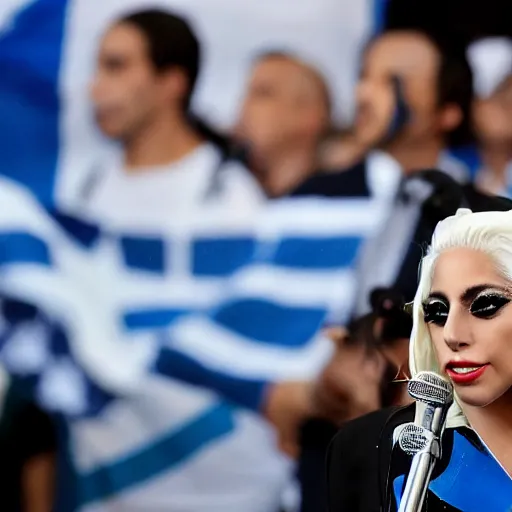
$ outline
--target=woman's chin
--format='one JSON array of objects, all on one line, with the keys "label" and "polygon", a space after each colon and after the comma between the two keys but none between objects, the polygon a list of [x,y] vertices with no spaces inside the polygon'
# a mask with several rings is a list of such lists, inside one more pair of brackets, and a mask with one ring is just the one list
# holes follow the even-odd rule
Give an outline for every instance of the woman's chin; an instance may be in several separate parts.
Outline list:
[{"label": "woman's chin", "polygon": [[489,389],[484,386],[476,386],[466,387],[456,386],[455,389],[459,401],[468,406],[478,408],[486,407],[498,400],[504,393]]}]

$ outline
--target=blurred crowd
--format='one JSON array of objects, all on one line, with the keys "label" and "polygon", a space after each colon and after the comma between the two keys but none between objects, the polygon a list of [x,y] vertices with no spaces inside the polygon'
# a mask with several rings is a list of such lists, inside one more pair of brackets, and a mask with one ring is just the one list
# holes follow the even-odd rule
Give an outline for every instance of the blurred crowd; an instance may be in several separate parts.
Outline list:
[{"label": "blurred crowd", "polygon": [[[246,512],[320,512],[328,508],[324,476],[326,448],[342,423],[383,407],[407,405],[408,343],[413,323],[406,306],[415,297],[419,263],[437,222],[463,206],[474,210],[511,209],[512,187],[512,39],[500,33],[476,34],[463,41],[415,23],[387,23],[358,49],[359,69],[346,71],[358,76],[354,94],[355,115],[350,123],[340,124],[333,107],[340,101],[327,76],[308,57],[293,49],[263,47],[254,55],[236,121],[228,128],[194,112],[191,106],[205,48],[187,17],[163,9],[135,10],[112,23],[102,35],[89,90],[90,109],[102,135],[117,144],[108,155],[93,155],[98,163],[84,174],[67,206],[75,213],[115,226],[133,222],[156,228],[164,215],[183,218],[203,204],[218,204],[239,216],[280,198],[352,199],[373,198],[387,205],[382,230],[363,247],[356,261],[357,291],[349,323],[322,325],[321,331],[330,341],[329,355],[313,377],[278,383],[272,390],[262,414],[272,440],[270,449],[265,435],[255,434],[252,449],[262,451],[260,460],[246,472],[249,461],[233,460],[227,445],[224,464],[232,464],[233,475],[243,475],[245,490],[239,494],[237,480],[215,484],[215,477],[190,467],[182,484],[191,495],[226,493],[222,510]],[[0,477],[5,511],[40,512],[54,510],[56,490],[67,484],[66,470],[58,462],[62,444],[59,429],[46,413],[11,386],[2,404]],[[158,489],[158,500],[146,508],[137,500],[119,508],[86,508],[90,510],[131,510],[197,512],[222,509],[183,500],[183,506],[162,501],[166,489]]]}]

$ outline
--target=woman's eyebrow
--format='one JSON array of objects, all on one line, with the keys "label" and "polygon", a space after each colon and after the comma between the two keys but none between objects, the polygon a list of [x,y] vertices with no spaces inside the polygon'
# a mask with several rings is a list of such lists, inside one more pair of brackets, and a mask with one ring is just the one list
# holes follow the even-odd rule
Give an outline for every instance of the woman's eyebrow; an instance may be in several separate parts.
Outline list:
[{"label": "woman's eyebrow", "polygon": [[[459,296],[461,302],[466,303],[471,302],[479,294],[484,291],[488,290],[492,290],[504,293],[510,294],[512,290],[503,286],[492,283],[483,283],[469,287],[461,293],[460,298]],[[435,298],[443,300],[448,301],[446,294],[438,290],[434,290],[428,295],[427,300],[435,299]]]},{"label": "woman's eyebrow", "polygon": [[473,301],[476,296],[482,292],[487,290],[491,290],[500,291],[504,293],[509,292],[510,294],[510,290],[508,290],[502,286],[494,284],[488,283],[483,283],[485,284],[476,285],[468,288],[461,294],[460,298],[461,302],[466,303]]},{"label": "woman's eyebrow", "polygon": [[431,291],[427,297],[426,300],[435,299],[439,299],[443,300],[448,301],[447,296],[443,293],[440,291]]}]

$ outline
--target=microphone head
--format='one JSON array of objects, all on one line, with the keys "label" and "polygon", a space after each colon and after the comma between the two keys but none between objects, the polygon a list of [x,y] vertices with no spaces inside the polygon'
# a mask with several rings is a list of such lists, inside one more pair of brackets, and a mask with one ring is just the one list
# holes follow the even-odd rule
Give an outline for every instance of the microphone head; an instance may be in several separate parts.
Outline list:
[{"label": "microphone head", "polygon": [[413,399],[433,406],[443,406],[450,405],[453,400],[453,389],[451,383],[446,380],[434,372],[425,371],[417,373],[417,376],[410,380],[408,384],[408,393]]},{"label": "microphone head", "polygon": [[424,428],[413,423],[408,423],[403,425],[398,438],[398,442],[401,449],[410,456],[413,456],[427,447],[432,439],[432,434]]}]

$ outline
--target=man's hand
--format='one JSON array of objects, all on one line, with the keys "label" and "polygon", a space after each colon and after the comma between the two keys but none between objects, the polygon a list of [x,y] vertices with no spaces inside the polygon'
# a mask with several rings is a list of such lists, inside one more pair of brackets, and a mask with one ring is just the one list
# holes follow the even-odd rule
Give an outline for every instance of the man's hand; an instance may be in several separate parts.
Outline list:
[{"label": "man's hand", "polygon": [[267,398],[264,412],[266,417],[275,427],[277,431],[279,439],[279,446],[285,453],[292,457],[296,457],[298,454],[299,433],[301,424],[309,417],[313,415],[313,385],[311,382],[293,381],[288,382],[275,383],[270,389]]},{"label": "man's hand", "polygon": [[369,350],[363,344],[350,345],[345,343],[345,332],[341,330],[328,332],[328,334],[336,345],[336,350],[331,360],[324,369],[315,385],[313,398],[315,405],[314,415],[323,417],[339,424],[376,410],[381,406],[381,384],[386,365],[384,357],[377,351]]},{"label": "man's hand", "polygon": [[279,438],[280,449],[294,458],[298,453],[299,434],[302,423],[309,418],[315,417],[327,419],[338,424],[376,410],[380,407],[381,384],[386,364],[382,355],[376,351],[370,351],[363,345],[349,345],[345,343],[346,331],[340,328],[326,332],[336,345],[336,350],[331,360],[324,369],[317,381],[313,382],[295,381],[276,383],[269,390],[264,409],[265,416],[276,428]]}]

